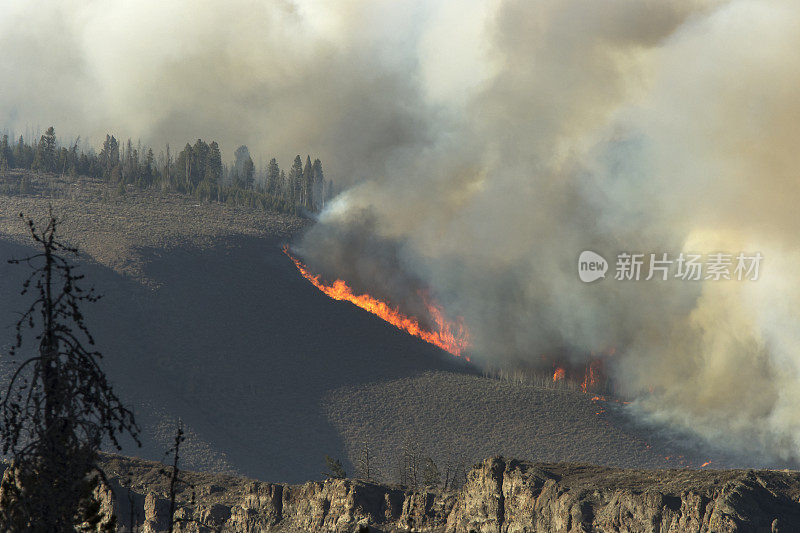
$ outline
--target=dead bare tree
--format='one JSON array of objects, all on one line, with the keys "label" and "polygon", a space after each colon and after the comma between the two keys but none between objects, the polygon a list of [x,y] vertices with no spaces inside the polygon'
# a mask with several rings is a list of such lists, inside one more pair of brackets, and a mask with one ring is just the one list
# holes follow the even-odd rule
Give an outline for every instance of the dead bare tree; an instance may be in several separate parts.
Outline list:
[{"label": "dead bare tree", "polygon": [[419,444],[410,438],[405,440],[399,451],[398,457],[397,472],[398,483],[413,488],[417,488],[421,479],[420,475],[422,459],[422,455]]},{"label": "dead bare tree", "polygon": [[[161,474],[169,477],[169,497],[168,520],[168,532],[173,533],[175,526],[185,523],[193,523],[203,528],[209,529],[217,531],[221,531],[221,527],[206,523],[194,517],[194,507],[196,503],[196,496],[195,485],[182,477],[179,469],[180,453],[181,444],[185,441],[185,434],[183,428],[183,423],[179,420],[173,445],[167,452],[167,454],[172,454],[172,466],[169,472],[165,469],[160,470]],[[184,485],[191,489],[191,498],[188,506],[181,507],[186,516],[176,517],[177,509],[177,500],[178,490],[181,485]]]},{"label": "dead bare tree", "polygon": [[[169,505],[169,533],[173,532],[175,523],[176,499],[178,484],[184,482],[180,477],[178,465],[180,456],[179,455],[181,443],[185,440],[182,422],[179,420],[173,447],[171,450],[173,453],[173,459],[172,470],[170,474]],[[162,473],[167,473],[162,470]]]},{"label": "dead bare tree", "polygon": [[464,454],[450,455],[445,462],[445,469],[443,483],[443,490],[456,489],[463,485],[466,481],[467,469],[468,462]]},{"label": "dead bare tree", "polygon": [[365,439],[362,444],[357,461],[356,467],[358,476],[364,480],[371,481],[378,478],[380,474],[376,466],[375,458],[370,446],[370,442]]},{"label": "dead bare tree", "polygon": [[0,437],[4,453],[13,456],[13,467],[8,469],[0,490],[6,511],[1,518],[3,531],[37,531],[58,532],[75,531],[76,523],[94,527],[101,523],[112,524],[113,520],[102,519],[95,492],[104,476],[97,466],[97,454],[104,439],[121,450],[118,437],[127,433],[138,442],[139,429],[132,412],[122,405],[99,365],[102,355],[91,347],[95,344],[85,322],[82,305],[99,300],[93,289],[85,290],[79,286],[83,276],[75,274],[75,267],[67,256],[77,256],[77,250],[60,241],[57,234],[58,222],[50,209],[48,224],[40,231],[31,219],[27,220],[29,232],[40,251],[22,259],[11,259],[10,263],[28,265],[33,270],[23,284],[22,295],[34,294],[35,300],[16,322],[16,341],[9,354],[13,358],[20,352],[26,339],[32,334],[39,348],[16,367],[0,404]]},{"label": "dead bare tree", "polygon": [[131,472],[130,471],[127,480],[127,499],[129,507],[129,529],[131,533],[136,533],[139,521],[139,515],[135,507],[135,498],[131,488],[133,481]]}]

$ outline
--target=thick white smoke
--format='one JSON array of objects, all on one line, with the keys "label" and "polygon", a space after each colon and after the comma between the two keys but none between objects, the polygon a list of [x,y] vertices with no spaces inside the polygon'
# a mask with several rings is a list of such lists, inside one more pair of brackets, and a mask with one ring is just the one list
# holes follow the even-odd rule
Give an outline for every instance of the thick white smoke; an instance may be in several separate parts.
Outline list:
[{"label": "thick white smoke", "polygon": [[[691,428],[715,442],[767,458],[796,459],[800,446],[800,418],[793,409],[800,393],[798,297],[794,272],[800,243],[793,222],[798,187],[795,125],[800,101],[792,89],[799,80],[797,6],[789,2],[506,2],[499,3],[487,24],[490,45],[484,62],[490,75],[464,102],[455,134],[387,180],[360,185],[345,196],[350,209],[333,212],[327,225],[353,226],[352,214],[371,205],[380,216],[378,227],[388,239],[403,240],[403,265],[436,289],[452,313],[463,314],[472,332],[478,357],[493,362],[536,361],[540,354],[563,350],[577,358],[615,346],[612,371],[622,393],[641,396],[636,408],[653,418]],[[762,278],[754,282],[603,282],[585,286],[576,277],[576,257],[584,249],[598,250],[611,259],[620,251],[667,253],[762,252]],[[325,226],[315,229],[306,240],[309,254],[323,241]]]},{"label": "thick white smoke", "polygon": [[[0,119],[7,128],[54,123],[58,131],[100,137],[108,128],[153,143],[215,137],[228,149],[245,142],[255,154],[276,154],[285,162],[298,151],[321,156],[329,176],[352,186],[305,239],[306,259],[313,262],[391,292],[409,280],[429,287],[452,315],[463,315],[472,333],[476,358],[492,362],[533,361],[551,349],[577,356],[616,347],[612,368],[617,386],[628,395],[643,393],[637,405],[645,413],[768,457],[795,458],[800,450],[800,416],[794,408],[800,398],[800,286],[795,275],[800,246],[793,220],[800,195],[798,138],[800,63],[800,7],[791,0],[607,0],[365,1],[232,2],[32,3],[13,0],[0,17],[0,46],[3,50]],[[577,255],[588,248],[612,259],[617,252],[762,252],[762,278],[754,282],[579,282],[576,272]],[[402,274],[387,280],[375,265],[399,263]],[[354,250],[355,257],[342,258],[341,249]]]}]

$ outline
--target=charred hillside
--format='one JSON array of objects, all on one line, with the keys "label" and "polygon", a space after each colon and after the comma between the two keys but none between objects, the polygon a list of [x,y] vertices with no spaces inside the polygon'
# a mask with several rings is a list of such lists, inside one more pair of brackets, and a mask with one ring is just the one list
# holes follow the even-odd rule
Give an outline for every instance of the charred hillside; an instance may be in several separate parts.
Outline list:
[{"label": "charred hillside", "polygon": [[[58,176],[29,174],[35,192],[24,195],[0,195],[0,257],[23,257],[27,249],[20,239],[24,231],[16,214],[23,211],[36,217],[51,201],[57,213],[64,215],[66,237],[85,251],[81,270],[105,298],[86,311],[88,323],[104,356],[104,366],[123,400],[133,405],[144,430],[144,448],[126,447],[123,452],[160,460],[171,441],[177,419],[185,421],[188,436],[184,457],[187,468],[229,472],[278,481],[298,482],[319,477],[325,454],[340,458],[349,473],[355,472],[364,443],[368,442],[381,480],[397,480],[398,450],[409,442],[444,470],[447,464],[466,464],[497,453],[548,461],[588,461],[606,465],[640,467],[696,466],[713,458],[635,428],[620,404],[602,405],[579,391],[546,389],[532,384],[513,384],[482,376],[479,370],[345,302],[332,301],[304,279],[280,248],[309,223],[290,215],[233,207],[147,190],[120,195],[93,180],[59,181]],[[0,262],[0,295],[4,302],[0,323],[10,325],[24,303],[18,296],[22,273]],[[11,342],[13,330],[8,326],[3,343]]]}]

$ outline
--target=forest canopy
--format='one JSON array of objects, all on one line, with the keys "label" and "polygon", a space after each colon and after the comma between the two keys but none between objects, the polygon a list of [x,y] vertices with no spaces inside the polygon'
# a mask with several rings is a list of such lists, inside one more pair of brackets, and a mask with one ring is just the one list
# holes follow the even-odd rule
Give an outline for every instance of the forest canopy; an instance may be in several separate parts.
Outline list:
[{"label": "forest canopy", "polygon": [[67,146],[59,142],[51,125],[37,142],[26,141],[21,134],[15,141],[5,134],[0,137],[0,171],[15,168],[73,176],[82,175],[101,179],[124,190],[128,185],[143,189],[155,187],[165,191],[181,192],[202,200],[291,212],[319,212],[336,191],[333,182],[325,177],[321,161],[306,155],[305,163],[298,153],[287,172],[281,169],[276,159],[272,157],[264,168],[257,169],[247,146],[241,145],[235,150],[232,164],[225,164],[218,142],[198,139],[193,144],[188,143],[175,155],[168,143],[157,157],[152,148],[129,140],[123,143],[113,135],[107,135],[99,152],[81,148],[80,137]]}]

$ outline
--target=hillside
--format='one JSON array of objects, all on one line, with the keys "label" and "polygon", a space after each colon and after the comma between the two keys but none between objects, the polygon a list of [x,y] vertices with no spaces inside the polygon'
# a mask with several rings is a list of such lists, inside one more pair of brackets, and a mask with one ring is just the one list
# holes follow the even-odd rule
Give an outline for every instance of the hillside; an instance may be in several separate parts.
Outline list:
[{"label": "hillside", "polygon": [[[621,404],[594,401],[580,392],[505,383],[481,375],[478,369],[398,330],[355,306],[331,300],[301,278],[279,246],[297,236],[309,222],[286,215],[195,202],[175,194],[133,190],[121,197],[101,183],[84,179],[74,182],[30,175],[33,193],[0,195],[0,258],[19,257],[26,253],[25,229],[16,213],[41,216],[51,201],[55,212],[64,216],[65,238],[83,249],[82,270],[104,298],[87,311],[88,322],[105,357],[106,368],[122,397],[134,406],[144,431],[144,448],[126,447],[124,453],[161,460],[180,417],[190,433],[184,458],[188,468],[236,473],[273,481],[298,482],[320,477],[325,453],[342,459],[350,473],[366,440],[385,479],[393,479],[402,443],[415,442],[423,456],[430,456],[439,464],[465,464],[498,453],[541,461],[584,461],[604,465],[653,468],[701,464],[712,459],[706,452],[690,450],[636,425]],[[12,340],[14,315],[25,303],[17,296],[24,269],[0,263],[0,317],[6,344]]]}]

